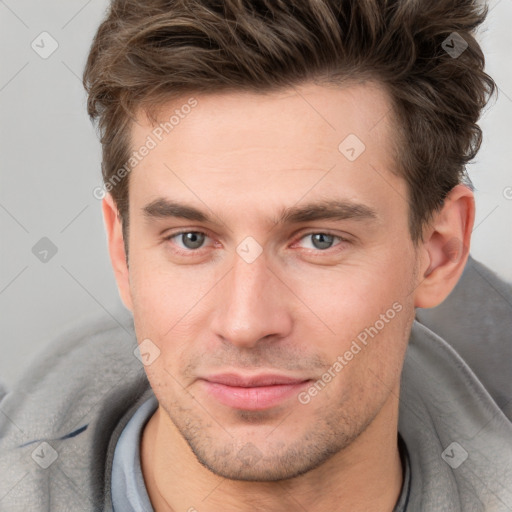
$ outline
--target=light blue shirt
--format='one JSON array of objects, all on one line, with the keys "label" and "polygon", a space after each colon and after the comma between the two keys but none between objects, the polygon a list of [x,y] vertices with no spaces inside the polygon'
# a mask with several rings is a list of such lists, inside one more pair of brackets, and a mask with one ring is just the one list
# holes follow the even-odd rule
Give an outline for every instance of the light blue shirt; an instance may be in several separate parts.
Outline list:
[{"label": "light blue shirt", "polygon": [[154,512],[146,488],[141,468],[140,455],[140,445],[141,435],[144,427],[158,406],[157,398],[153,396],[140,406],[122,431],[115,448],[112,470],[112,495],[113,511],[118,512]]}]

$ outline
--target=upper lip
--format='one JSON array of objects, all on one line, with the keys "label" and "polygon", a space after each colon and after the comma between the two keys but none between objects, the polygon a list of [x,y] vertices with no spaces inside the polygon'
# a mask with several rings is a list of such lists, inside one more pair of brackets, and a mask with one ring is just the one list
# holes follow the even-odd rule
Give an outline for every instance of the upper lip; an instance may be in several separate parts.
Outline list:
[{"label": "upper lip", "polygon": [[306,381],[307,379],[275,374],[264,374],[248,376],[232,373],[223,373],[202,378],[203,380],[224,385],[235,387],[259,387],[277,385],[297,384]]}]

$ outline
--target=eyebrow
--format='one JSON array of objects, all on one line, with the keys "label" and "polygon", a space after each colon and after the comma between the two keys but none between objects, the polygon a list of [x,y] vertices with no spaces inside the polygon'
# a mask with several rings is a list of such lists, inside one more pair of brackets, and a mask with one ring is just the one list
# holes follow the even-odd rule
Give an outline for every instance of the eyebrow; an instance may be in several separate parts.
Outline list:
[{"label": "eyebrow", "polygon": [[[322,200],[299,206],[283,208],[277,218],[271,219],[274,224],[296,224],[319,220],[374,220],[378,218],[377,212],[370,207],[363,204],[344,200]],[[165,198],[158,198],[142,208],[144,216],[148,219],[178,218],[202,223],[219,224],[208,214],[190,205]]]}]

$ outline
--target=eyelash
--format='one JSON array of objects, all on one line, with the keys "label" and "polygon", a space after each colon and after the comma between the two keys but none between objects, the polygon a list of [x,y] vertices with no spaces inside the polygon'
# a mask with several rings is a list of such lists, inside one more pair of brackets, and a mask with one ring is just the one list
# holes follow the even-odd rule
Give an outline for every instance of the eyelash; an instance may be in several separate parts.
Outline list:
[{"label": "eyelash", "polygon": [[[312,231],[307,233],[302,234],[298,240],[298,242],[302,240],[307,237],[317,234],[321,234],[331,236],[335,239],[338,239],[340,243],[339,243],[333,247],[324,250],[316,249],[306,249],[306,251],[321,254],[329,254],[336,250],[335,248],[343,242],[349,243],[351,242],[347,239],[328,231]],[[189,233],[197,233],[202,234],[208,237],[208,234],[202,231],[194,230],[183,230],[169,235],[163,238],[163,240],[169,242],[173,239],[181,235]],[[200,253],[203,248],[202,247],[198,249],[194,250],[190,249],[182,249],[178,247],[176,250],[177,253],[182,255],[189,256],[195,253]],[[295,245],[297,241],[292,244]]]}]

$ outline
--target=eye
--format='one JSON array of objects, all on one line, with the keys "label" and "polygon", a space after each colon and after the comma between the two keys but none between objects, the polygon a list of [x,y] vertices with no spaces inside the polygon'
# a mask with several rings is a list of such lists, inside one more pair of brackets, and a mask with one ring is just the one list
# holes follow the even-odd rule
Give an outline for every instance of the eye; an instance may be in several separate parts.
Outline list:
[{"label": "eye", "polygon": [[301,237],[299,242],[306,239],[311,238],[311,246],[305,248],[310,249],[314,249],[322,251],[325,251],[332,248],[334,240],[337,239],[341,241],[341,242],[346,241],[344,238],[328,233],[320,232],[316,232],[307,234]]},{"label": "eye", "polygon": [[206,234],[202,232],[196,231],[182,231],[168,236],[163,240],[170,241],[176,239],[180,241],[183,245],[181,246],[177,244],[179,248],[188,251],[193,251],[201,248],[206,238],[208,238]]},{"label": "eye", "polygon": [[[343,242],[349,241],[340,236],[325,232],[313,232],[303,235],[295,245],[300,244],[306,249],[322,252],[326,252],[337,245],[342,245]],[[203,247],[205,240],[209,238],[204,232],[198,231],[181,231],[170,235],[164,238],[165,241],[169,241],[177,246],[177,251],[184,253],[198,252]],[[308,239],[312,240],[309,245],[304,246],[301,242]],[[337,244],[334,244],[335,240],[341,241]]]}]

